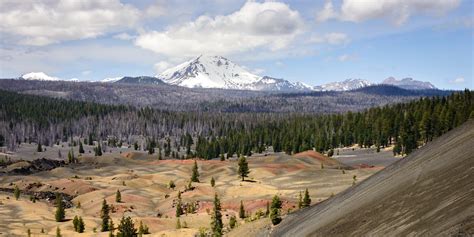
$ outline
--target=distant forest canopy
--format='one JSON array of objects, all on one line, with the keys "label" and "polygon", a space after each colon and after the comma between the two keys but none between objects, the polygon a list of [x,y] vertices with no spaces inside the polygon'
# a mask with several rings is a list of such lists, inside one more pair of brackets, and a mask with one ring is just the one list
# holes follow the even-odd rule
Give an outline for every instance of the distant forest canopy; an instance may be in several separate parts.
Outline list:
[{"label": "distant forest canopy", "polygon": [[100,141],[106,146],[119,146],[123,143],[130,145],[136,143],[146,143],[142,147],[152,153],[158,148],[163,149],[166,156],[179,151],[189,157],[196,157],[211,159],[224,155],[260,153],[271,147],[276,152],[283,151],[290,154],[314,148],[319,151],[327,151],[343,146],[359,145],[365,147],[374,146],[381,147],[395,145],[394,152],[401,154],[408,154],[421,145],[463,123],[474,116],[473,93],[468,90],[453,93],[452,95],[423,98],[409,102],[376,107],[357,112],[332,114],[272,113],[232,113],[163,111],[146,107],[142,108],[119,105],[107,105],[21,94],[0,90],[0,146],[6,146],[12,151],[22,142],[38,142],[44,145],[52,145],[59,142]]},{"label": "distant forest canopy", "polygon": [[0,79],[0,89],[27,94],[44,96],[105,104],[124,105],[129,105],[139,108],[149,107],[160,110],[190,112],[223,112],[246,113],[250,112],[265,113],[340,113],[350,111],[359,111],[372,107],[410,101],[421,97],[450,95],[453,91],[431,90],[407,90],[387,85],[378,85],[366,87],[351,91],[338,92],[332,91],[291,93],[254,91],[195,88],[188,88],[164,84],[160,85],[143,85],[112,83],[52,81],[18,80]]}]

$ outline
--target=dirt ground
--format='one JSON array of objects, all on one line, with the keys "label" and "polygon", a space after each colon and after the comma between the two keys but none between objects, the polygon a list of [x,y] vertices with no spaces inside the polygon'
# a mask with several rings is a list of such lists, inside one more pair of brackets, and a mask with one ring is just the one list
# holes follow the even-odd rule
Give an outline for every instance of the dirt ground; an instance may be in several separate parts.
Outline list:
[{"label": "dirt ground", "polygon": [[[194,190],[182,193],[182,203],[199,202],[196,213],[182,215],[179,220],[187,227],[176,230],[175,208],[172,201],[177,198],[178,190],[183,191],[191,176],[192,160],[157,160],[157,156],[129,149],[116,149],[97,158],[87,151],[93,148],[85,145],[86,153],[79,158],[80,164],[68,165],[28,175],[17,175],[5,174],[0,177],[0,188],[13,188],[17,185],[23,192],[19,200],[14,199],[12,193],[0,191],[0,212],[4,218],[0,222],[0,236],[25,236],[29,228],[34,236],[40,236],[42,228],[46,235],[55,235],[56,227],[60,227],[62,233],[67,236],[73,235],[72,218],[76,215],[83,217],[86,226],[85,233],[79,236],[107,236],[109,233],[99,233],[100,225],[99,214],[103,198],[113,207],[112,219],[116,225],[122,216],[131,216],[136,223],[140,221],[149,226],[152,236],[191,236],[197,233],[200,228],[210,228],[211,217],[207,212],[212,210],[212,201],[215,192],[219,195],[223,209],[223,218],[227,233],[231,234],[252,225],[255,213],[259,210],[264,212],[267,204],[274,195],[280,195],[284,204],[284,213],[297,209],[298,193],[308,188],[314,205],[352,186],[353,176],[357,175],[357,182],[365,179],[378,171],[382,167],[347,170],[342,171],[343,164],[334,159],[323,160],[316,159],[311,151],[302,155],[290,156],[281,153],[264,156],[258,155],[248,158],[250,171],[247,181],[242,182],[237,174],[237,161],[232,159],[224,161],[215,160],[205,161],[198,160],[201,183],[193,183]],[[39,200],[33,203],[24,192],[59,192],[72,196],[74,207],[65,209],[67,221],[58,223],[54,221],[54,207],[51,201]],[[62,160],[66,159],[69,148],[67,145],[48,147],[46,152],[37,153],[35,144],[23,144],[18,153],[8,154],[13,159],[31,160],[37,158],[59,159],[58,150],[62,152]],[[238,221],[238,227],[233,231],[229,232],[228,222],[230,217],[238,214],[240,201],[242,201],[250,218]],[[122,203],[115,203],[115,192],[121,190]],[[170,180],[175,182],[176,186],[175,190],[167,188]],[[210,182],[212,176],[216,181],[215,187],[211,187]],[[78,155],[78,147],[74,147],[74,153]],[[81,208],[75,207],[80,202]],[[322,167],[321,162],[327,165]]]}]

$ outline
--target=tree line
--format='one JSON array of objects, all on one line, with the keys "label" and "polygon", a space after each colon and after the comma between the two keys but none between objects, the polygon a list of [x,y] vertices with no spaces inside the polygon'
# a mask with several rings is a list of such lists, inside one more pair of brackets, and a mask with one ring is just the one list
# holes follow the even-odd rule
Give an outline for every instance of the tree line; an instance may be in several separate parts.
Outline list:
[{"label": "tree line", "polygon": [[363,147],[375,146],[379,148],[395,144],[394,152],[398,154],[408,154],[421,145],[461,124],[474,115],[474,106],[472,92],[467,89],[447,96],[441,96],[422,98],[408,102],[367,109],[362,111],[331,114],[279,113],[225,113],[164,111],[147,107],[142,108],[120,105],[108,105],[51,98],[0,91],[0,146],[6,146],[12,151],[22,142],[34,142],[48,146],[59,142],[70,141],[82,145],[82,141],[73,140],[79,138],[91,145],[93,141],[107,141],[112,146],[123,143],[139,145],[153,154],[156,147],[165,152],[165,156],[179,157],[178,153],[191,157],[209,159],[226,156],[237,156],[263,152],[270,149],[276,152],[296,153],[313,148],[320,152],[330,151],[338,147],[358,144]]}]

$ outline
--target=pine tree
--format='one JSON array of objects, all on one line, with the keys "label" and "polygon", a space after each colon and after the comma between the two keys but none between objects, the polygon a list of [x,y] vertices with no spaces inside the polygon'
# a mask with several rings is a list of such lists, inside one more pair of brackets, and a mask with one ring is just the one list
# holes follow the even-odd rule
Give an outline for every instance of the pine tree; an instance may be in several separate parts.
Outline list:
[{"label": "pine tree", "polygon": [[98,145],[95,149],[94,147],[95,156],[102,156],[102,149],[99,141],[98,144]]},{"label": "pine tree", "polygon": [[222,236],[223,223],[222,221],[221,206],[220,201],[216,192],[214,199],[214,204],[212,218],[211,227],[213,237],[214,236],[218,236],[216,237]]},{"label": "pine tree", "polygon": [[194,164],[192,170],[192,174],[191,181],[194,182],[199,182],[199,175],[197,162],[195,159]]},{"label": "pine tree", "polygon": [[245,217],[245,209],[243,203],[243,202],[241,199],[239,210],[239,218],[244,219]]},{"label": "pine tree", "polygon": [[74,230],[75,231],[77,232],[78,230],[78,226],[79,220],[77,216],[75,216],[73,220],[73,224]]},{"label": "pine tree", "polygon": [[150,233],[149,230],[148,226],[144,225],[141,220],[139,225],[138,232],[138,233],[141,237],[144,234],[148,234]]},{"label": "pine tree", "polygon": [[90,143],[87,145],[92,146],[93,144],[93,140],[92,135],[93,134],[89,133],[88,143]]},{"label": "pine tree", "polygon": [[178,194],[178,199],[176,205],[176,217],[180,217],[183,213],[182,204],[180,193],[180,191],[178,191],[179,195]]},{"label": "pine tree", "polygon": [[116,193],[115,201],[118,203],[122,202],[121,201],[121,194],[119,190],[117,190]]},{"label": "pine tree", "polygon": [[134,224],[131,218],[132,217],[122,217],[122,218],[119,225],[117,230],[118,230],[117,236],[124,237],[132,237],[137,236],[137,230],[134,226]]},{"label": "pine tree", "polygon": [[114,237],[114,227],[115,229],[114,224],[112,219],[111,217],[109,224],[109,229],[110,229],[109,233],[109,237]]},{"label": "pine tree", "polygon": [[109,206],[104,198],[103,201],[100,216],[102,220],[101,231],[109,231],[109,222],[110,218],[109,214],[110,210]]},{"label": "pine tree", "polygon": [[301,191],[299,193],[298,205],[298,209],[301,209],[303,206],[303,201]]},{"label": "pine tree", "polygon": [[238,171],[239,177],[240,175],[243,182],[244,180],[244,178],[247,177],[250,172],[248,166],[248,162],[247,162],[245,157],[243,156],[242,155],[239,159],[238,163],[239,169],[238,167]]},{"label": "pine tree", "polygon": [[64,221],[65,217],[65,211],[64,204],[62,200],[63,199],[61,194],[59,193],[57,193],[56,196],[56,205],[55,220],[58,222],[60,222]]},{"label": "pine tree", "polygon": [[21,193],[19,188],[17,187],[19,186],[15,186],[14,192],[14,196],[17,201],[20,197],[20,193]]},{"label": "pine tree", "polygon": [[215,185],[215,181],[214,177],[211,177],[211,182],[210,180],[211,187],[214,187]]},{"label": "pine tree", "polygon": [[280,212],[281,206],[282,208],[282,203],[277,195],[275,195],[272,200],[270,212],[270,218],[273,225],[276,225],[280,223],[281,221]]},{"label": "pine tree", "polygon": [[79,153],[81,154],[85,153],[83,146],[83,144],[80,140],[79,143]]},{"label": "pine tree", "polygon": [[79,217],[78,222],[77,232],[82,233],[83,233],[85,229],[85,225],[83,220],[82,217]]},{"label": "pine tree", "polygon": [[311,199],[309,195],[308,189],[306,188],[304,195],[303,201],[302,203],[302,207],[309,207],[311,203]]}]

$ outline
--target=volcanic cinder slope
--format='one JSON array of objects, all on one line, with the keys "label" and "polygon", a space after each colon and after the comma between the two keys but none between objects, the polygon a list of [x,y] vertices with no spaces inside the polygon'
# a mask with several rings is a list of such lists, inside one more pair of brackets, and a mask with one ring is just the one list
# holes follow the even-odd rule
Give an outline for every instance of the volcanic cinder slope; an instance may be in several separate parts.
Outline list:
[{"label": "volcanic cinder slope", "polygon": [[452,235],[461,236],[470,236],[474,234],[474,121],[470,120],[463,125],[437,139],[403,159],[395,163],[353,187],[325,201],[310,208],[291,214],[271,232],[271,236],[448,236]]}]

